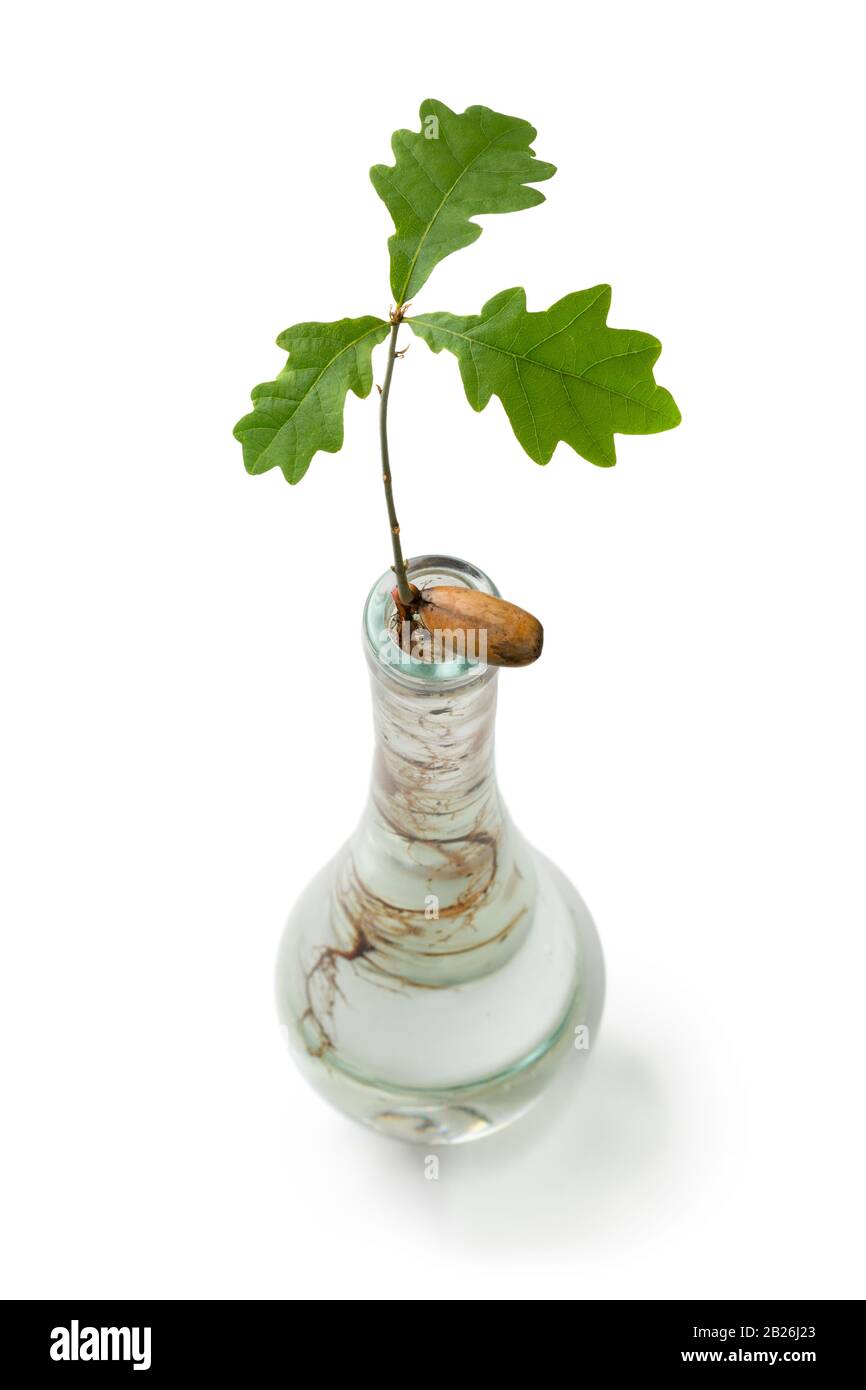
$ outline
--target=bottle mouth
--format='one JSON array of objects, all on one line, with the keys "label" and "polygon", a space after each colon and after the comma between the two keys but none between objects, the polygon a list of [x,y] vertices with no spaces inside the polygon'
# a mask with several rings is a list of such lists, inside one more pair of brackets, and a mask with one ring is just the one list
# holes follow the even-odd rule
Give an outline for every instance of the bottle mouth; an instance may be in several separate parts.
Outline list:
[{"label": "bottle mouth", "polygon": [[[396,581],[393,569],[389,569],[375,583],[366,601],[363,624],[366,655],[374,671],[384,673],[409,685],[451,686],[482,678],[495,670],[487,667],[486,650],[476,649],[472,634],[445,634],[446,640],[437,643],[424,655],[402,624],[392,594]],[[461,587],[500,597],[498,589],[486,573],[470,563],[451,556],[432,554],[411,559],[407,565],[407,577],[421,590],[442,585]]]}]

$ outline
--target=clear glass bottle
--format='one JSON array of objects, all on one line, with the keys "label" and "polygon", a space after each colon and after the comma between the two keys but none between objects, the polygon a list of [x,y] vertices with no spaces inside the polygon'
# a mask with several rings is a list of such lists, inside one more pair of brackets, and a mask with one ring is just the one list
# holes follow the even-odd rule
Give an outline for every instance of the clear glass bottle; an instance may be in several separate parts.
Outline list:
[{"label": "clear glass bottle", "polygon": [[[384,1133],[430,1145],[464,1141],[493,1132],[525,1112],[538,1097],[563,1056],[595,1039],[603,997],[603,964],[595,928],[583,901],[561,873],[526,842],[512,824],[498,790],[493,759],[497,670],[456,649],[439,662],[404,650],[397,639],[390,569],[372,589],[364,611],[364,643],[371,676],[376,743],[370,797],[355,834],[304,891],[287,924],[278,958],[278,1006],[294,1055],[312,1084],[340,1110]],[[497,594],[489,577],[464,561],[429,555],[411,563],[408,574],[419,587],[448,583]]]}]

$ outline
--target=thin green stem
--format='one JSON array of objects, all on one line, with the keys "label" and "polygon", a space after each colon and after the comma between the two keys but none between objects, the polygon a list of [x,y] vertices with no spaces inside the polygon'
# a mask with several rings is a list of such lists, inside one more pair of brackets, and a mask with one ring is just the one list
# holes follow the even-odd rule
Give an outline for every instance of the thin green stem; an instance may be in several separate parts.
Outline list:
[{"label": "thin green stem", "polygon": [[399,307],[392,316],[392,326],[389,340],[387,364],[384,383],[381,389],[379,425],[383,481],[390,528],[397,586],[401,602],[406,605],[411,605],[413,596],[406,573],[406,563],[403,556],[400,538],[400,529],[396,513],[393,493],[387,429],[387,411],[393,371],[397,353],[397,338],[402,315]]}]

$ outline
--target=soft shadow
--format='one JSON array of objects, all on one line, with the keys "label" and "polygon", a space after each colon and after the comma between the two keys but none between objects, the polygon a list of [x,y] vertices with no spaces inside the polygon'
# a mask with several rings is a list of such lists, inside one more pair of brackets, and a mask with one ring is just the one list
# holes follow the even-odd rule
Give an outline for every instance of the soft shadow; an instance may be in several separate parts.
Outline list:
[{"label": "soft shadow", "polygon": [[647,1059],[608,1035],[598,1045],[587,1067],[576,1058],[564,1067],[553,1086],[534,1111],[498,1136],[439,1152],[441,1172],[436,1183],[435,1222],[438,1229],[446,1226],[448,1237],[487,1248],[608,1244],[638,1222],[648,1194],[657,1186],[668,1141],[667,1107],[661,1083],[649,1068]]}]

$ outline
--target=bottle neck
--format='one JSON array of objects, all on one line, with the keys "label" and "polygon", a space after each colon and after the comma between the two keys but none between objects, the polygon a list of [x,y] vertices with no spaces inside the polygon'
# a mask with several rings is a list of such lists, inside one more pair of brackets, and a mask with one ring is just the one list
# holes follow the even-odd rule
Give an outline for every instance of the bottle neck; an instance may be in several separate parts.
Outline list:
[{"label": "bottle neck", "polygon": [[456,689],[400,688],[389,675],[374,671],[372,687],[376,742],[370,798],[353,841],[345,875],[337,887],[335,923],[344,950],[363,954],[366,967],[378,976],[433,988],[468,982],[502,965],[520,945],[530,924],[535,900],[534,874],[501,802],[495,775],[494,736],[497,673],[491,668]]},{"label": "bottle neck", "polygon": [[372,798],[382,823],[404,838],[422,843],[460,839],[475,830],[496,831],[500,810],[495,778],[494,751],[497,673],[492,667],[482,671],[469,682],[450,690],[418,686],[402,686],[382,667],[373,670],[371,680],[376,745],[373,771]]}]

